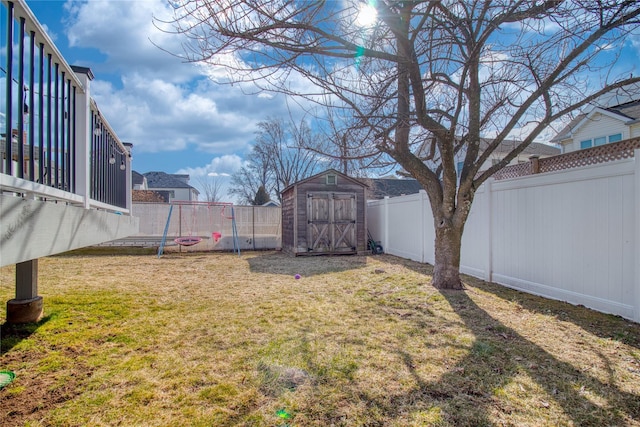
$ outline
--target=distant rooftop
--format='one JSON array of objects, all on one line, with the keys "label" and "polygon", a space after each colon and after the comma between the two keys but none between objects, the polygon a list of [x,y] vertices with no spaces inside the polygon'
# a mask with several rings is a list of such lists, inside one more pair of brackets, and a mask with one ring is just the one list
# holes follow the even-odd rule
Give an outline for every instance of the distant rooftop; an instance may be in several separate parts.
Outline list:
[{"label": "distant rooftop", "polygon": [[416,179],[404,179],[382,178],[378,179],[360,179],[364,182],[369,185],[368,197],[371,199],[381,199],[386,196],[393,197],[418,193],[422,188]]},{"label": "distant rooftop", "polygon": [[135,185],[142,185],[144,182],[144,175],[134,170],[132,170],[132,184]]},{"label": "distant rooftop", "polygon": [[[636,95],[639,99],[606,108],[601,108],[600,111],[606,111],[618,115],[622,120],[627,119],[628,124],[640,121],[640,94]],[[556,135],[551,141],[554,142],[561,141],[571,137],[571,134],[574,130],[593,110],[588,113],[582,113],[577,116],[559,132]]]},{"label": "distant rooftop", "polygon": [[[531,142],[520,154],[526,155],[551,156],[557,155],[561,153],[560,148],[547,144],[536,142]],[[516,140],[504,140],[496,149],[493,153],[506,153],[510,152],[523,141]],[[481,149],[486,148],[493,140],[488,138],[481,138]]]},{"label": "distant rooftop", "polygon": [[[168,174],[164,172],[159,172],[156,171],[152,172],[143,173],[147,180],[148,189],[180,188],[194,188],[186,182],[185,175],[178,175]],[[188,179],[188,174],[186,176]]]}]

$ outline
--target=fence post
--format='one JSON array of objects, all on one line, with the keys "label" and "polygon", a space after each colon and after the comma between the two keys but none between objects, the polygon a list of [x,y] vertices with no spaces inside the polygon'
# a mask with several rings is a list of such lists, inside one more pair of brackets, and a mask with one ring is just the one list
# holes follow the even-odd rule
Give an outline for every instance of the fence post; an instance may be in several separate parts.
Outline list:
[{"label": "fence post", "polygon": [[92,137],[90,95],[90,82],[94,76],[89,68],[73,66],[73,70],[82,84],[82,91],[76,95],[75,107],[77,116],[75,124],[76,128],[76,159],[75,163],[76,177],[76,193],[83,197],[83,205],[85,209],[89,209],[91,193],[90,188],[90,154]]},{"label": "fence post", "polygon": [[634,172],[635,218],[635,240],[634,244],[635,256],[636,262],[635,260],[634,295],[634,319],[636,322],[640,322],[640,149],[634,149]]},{"label": "fence post", "polygon": [[484,183],[485,187],[486,207],[486,224],[485,226],[487,231],[486,246],[487,244],[486,251],[484,280],[487,282],[492,282],[492,272],[493,230],[492,226],[493,220],[492,197],[494,178],[489,178]]},{"label": "fence post", "polygon": [[[427,192],[423,189],[419,189],[420,201],[420,231],[421,253],[421,262],[423,263],[427,262],[426,257],[427,252],[425,249],[426,241],[425,237],[426,227],[425,220],[426,222],[425,213],[425,204],[427,201]],[[429,207],[430,210],[430,204]]]},{"label": "fence post", "polygon": [[539,156],[537,155],[531,155],[529,158],[531,165],[531,173],[534,174],[538,174],[539,172]]},{"label": "fence post", "polygon": [[382,240],[382,245],[385,253],[388,253],[389,237],[389,196],[385,196],[383,200],[383,209]]},{"label": "fence post", "polygon": [[16,281],[16,298],[8,301],[6,307],[7,315],[6,317],[7,323],[31,323],[39,321],[42,317],[43,311],[43,297],[38,295],[38,259],[34,259],[16,264],[16,269],[15,273]]}]

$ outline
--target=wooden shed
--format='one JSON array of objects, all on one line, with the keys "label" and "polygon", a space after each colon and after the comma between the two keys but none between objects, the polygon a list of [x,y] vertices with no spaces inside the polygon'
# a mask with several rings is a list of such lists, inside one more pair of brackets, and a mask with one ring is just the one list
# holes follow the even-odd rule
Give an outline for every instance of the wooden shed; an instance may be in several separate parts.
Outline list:
[{"label": "wooden shed", "polygon": [[367,247],[365,184],[333,169],[330,169],[311,177],[293,184],[282,191],[282,250],[299,255],[336,254],[353,254],[366,251]]}]

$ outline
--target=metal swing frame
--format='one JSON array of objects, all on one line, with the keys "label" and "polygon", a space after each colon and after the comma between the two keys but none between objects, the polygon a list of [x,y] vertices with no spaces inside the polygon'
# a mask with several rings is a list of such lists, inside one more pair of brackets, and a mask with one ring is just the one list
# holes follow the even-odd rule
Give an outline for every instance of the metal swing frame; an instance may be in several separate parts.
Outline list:
[{"label": "metal swing frame", "polygon": [[[239,238],[238,238],[234,207],[232,203],[222,202],[177,201],[171,202],[166,224],[164,230],[162,240],[158,252],[158,258],[163,254],[172,214],[173,208],[176,204],[179,208],[180,214],[178,237],[174,239],[175,243],[181,246],[192,246],[201,242],[203,238],[199,236],[182,236],[182,206],[194,206],[193,221],[195,225],[196,206],[206,206],[210,211],[211,207],[222,207],[221,216],[226,219],[231,219],[232,223],[232,231],[233,251],[240,255]],[[211,232],[211,237],[217,243],[222,236],[222,233],[218,231]],[[225,209],[231,207],[231,216],[225,216]],[[192,224],[192,230],[196,226]]]}]

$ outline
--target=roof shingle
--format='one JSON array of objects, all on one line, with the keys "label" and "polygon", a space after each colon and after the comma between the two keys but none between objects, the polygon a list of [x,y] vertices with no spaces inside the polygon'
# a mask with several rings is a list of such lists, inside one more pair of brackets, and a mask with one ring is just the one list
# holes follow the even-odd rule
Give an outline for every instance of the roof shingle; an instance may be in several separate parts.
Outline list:
[{"label": "roof shingle", "polygon": [[[147,178],[147,184],[149,189],[178,188],[193,188],[191,185],[187,184],[184,180],[167,173],[154,171],[155,172],[148,172],[143,175]],[[184,175],[179,175],[182,177]]]}]

